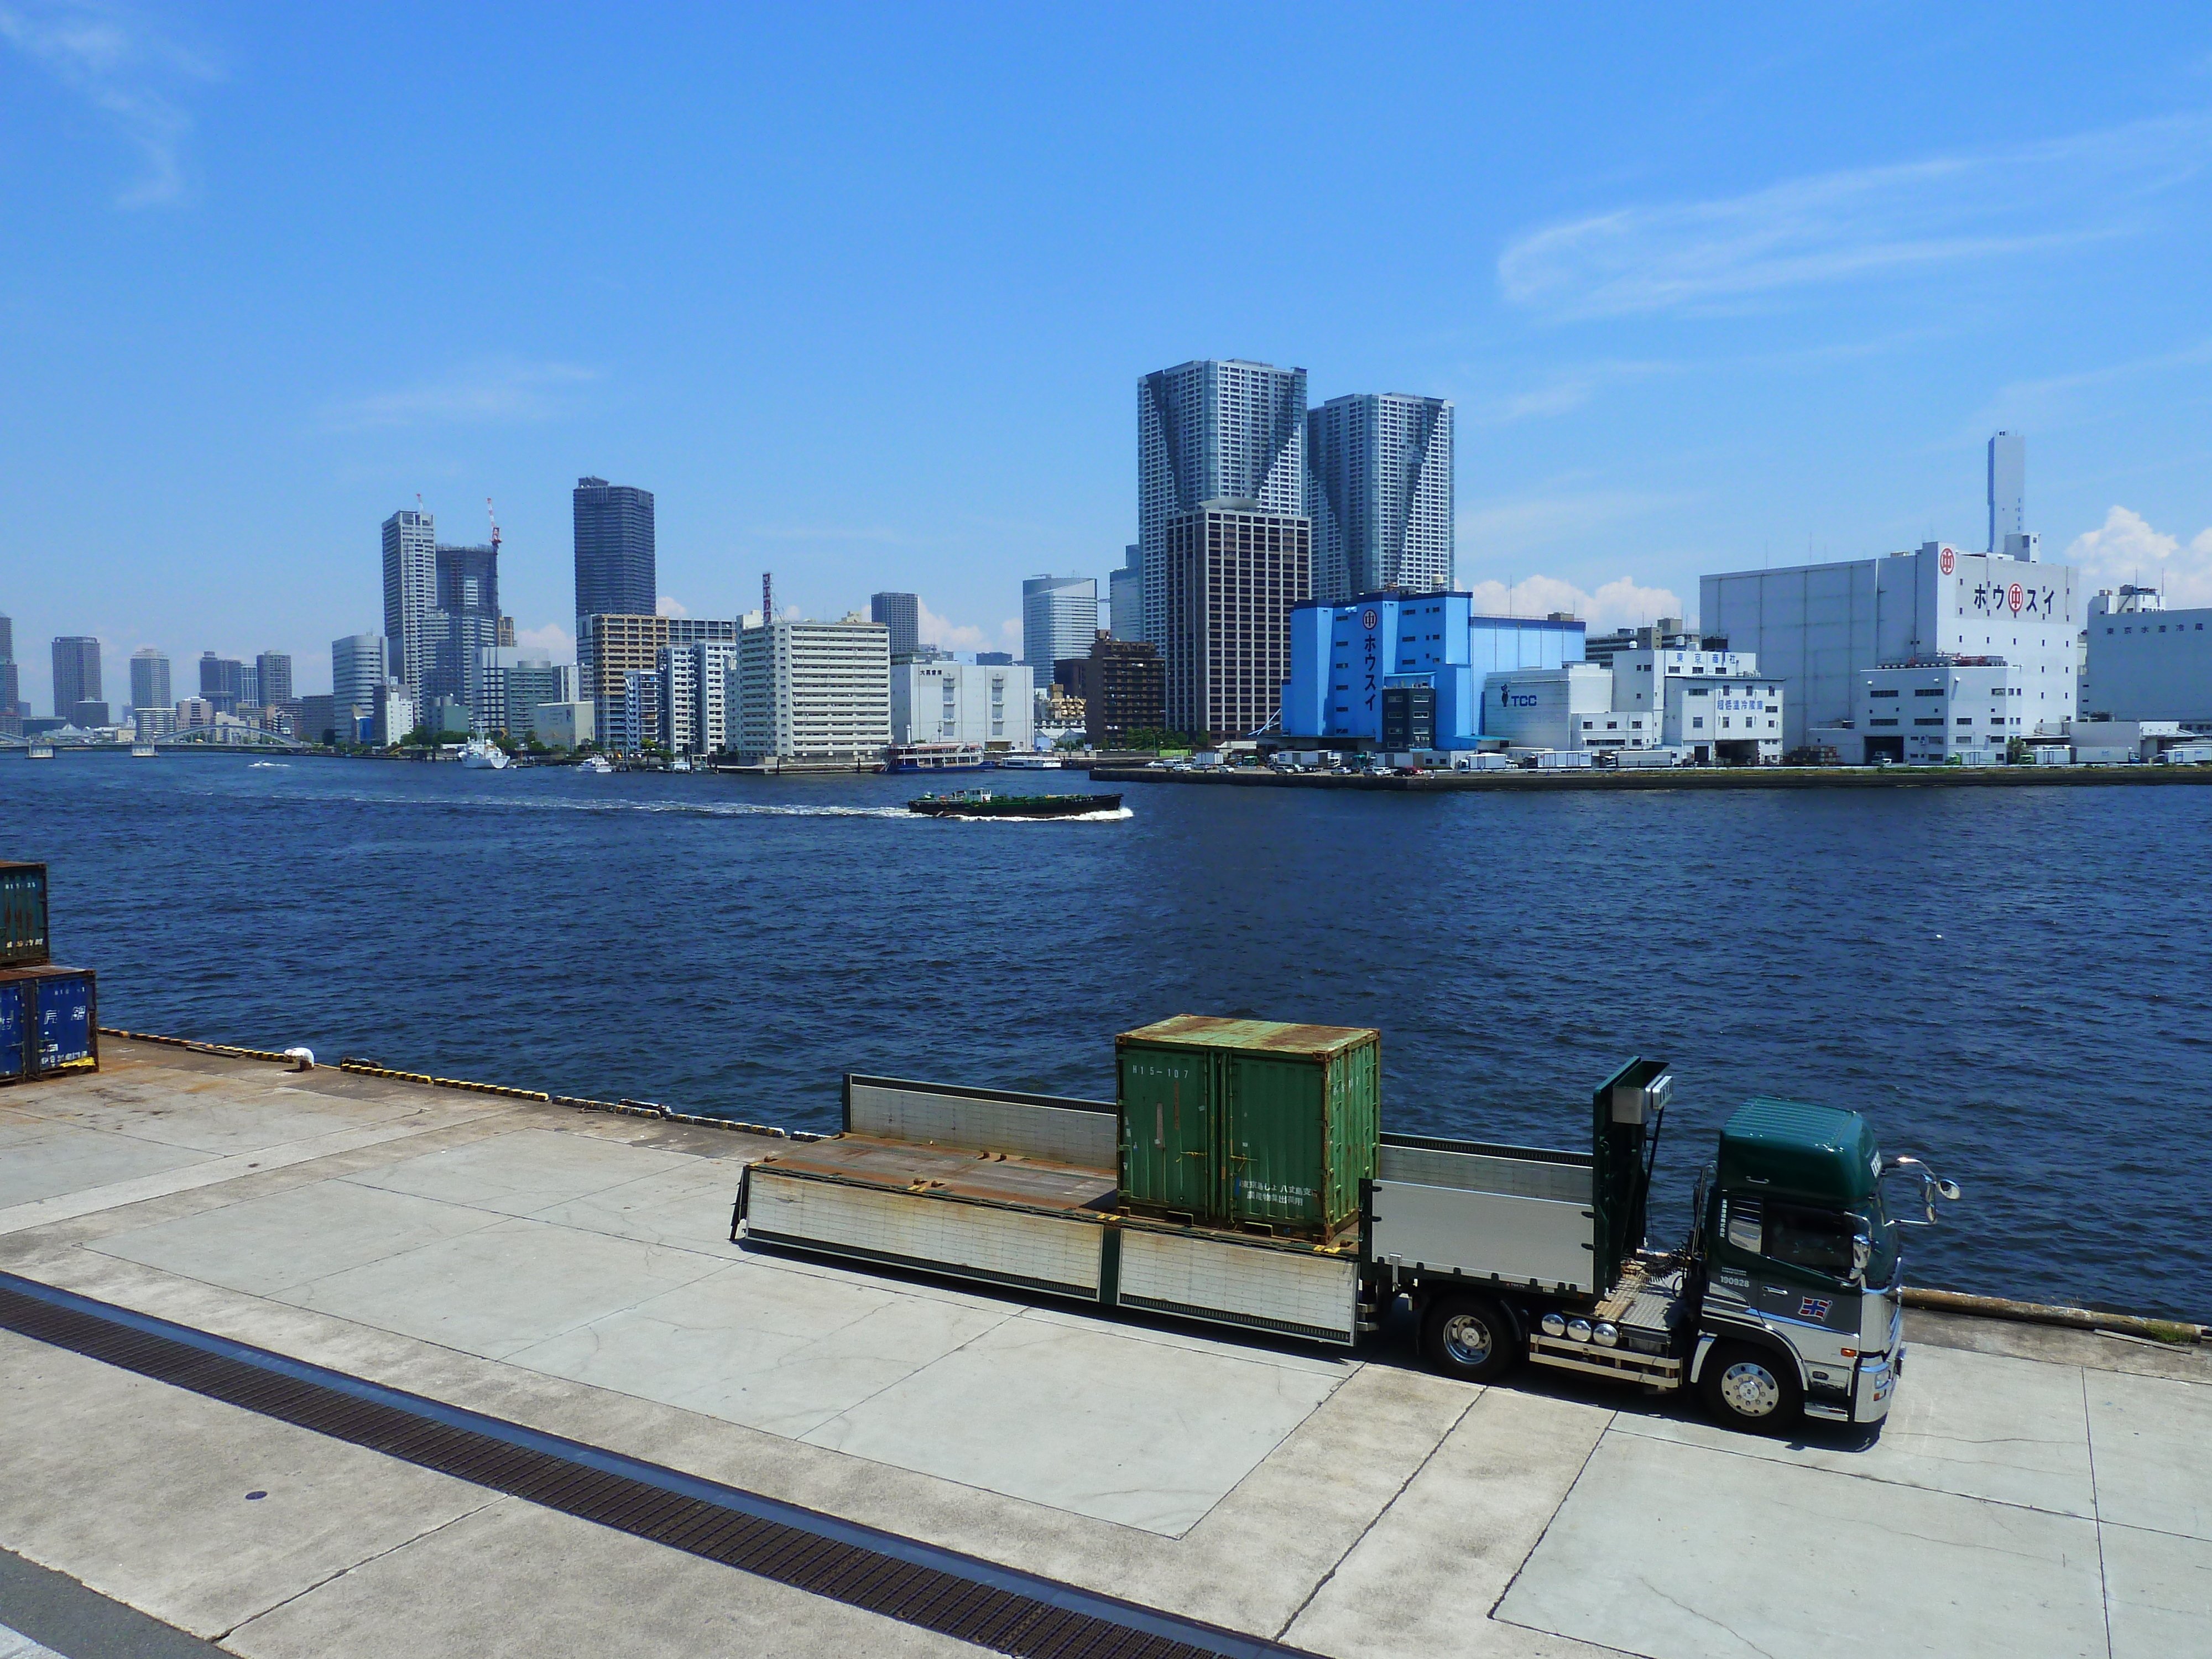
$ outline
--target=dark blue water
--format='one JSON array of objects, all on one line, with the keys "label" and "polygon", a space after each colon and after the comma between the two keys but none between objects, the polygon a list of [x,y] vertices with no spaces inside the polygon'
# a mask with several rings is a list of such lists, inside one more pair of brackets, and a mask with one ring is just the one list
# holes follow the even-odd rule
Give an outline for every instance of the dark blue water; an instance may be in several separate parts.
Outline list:
[{"label": "dark blue water", "polygon": [[57,958],[99,969],[104,1024],[261,1047],[308,1046],[401,1067],[811,1127],[833,1126],[844,1070],[1112,1098],[1112,1035],[1176,1012],[1230,1012],[1382,1028],[1388,1127],[1586,1147],[1589,1090],[1627,1054],[1668,1056],[1680,1079],[1654,1232],[1675,1232],[1717,1123],[1746,1095],[1779,1092],[1869,1112],[1887,1150],[1921,1152],[1967,1188],[1909,1249],[1915,1283],[2205,1318],[2212,1101],[2212,927],[2194,872],[2212,838],[2212,788],[1411,795],[1133,785],[1121,823],[954,823],[912,817],[897,779],[749,780],[307,760],[258,768],[243,757],[65,756],[50,763],[0,759],[0,855],[51,862]]}]

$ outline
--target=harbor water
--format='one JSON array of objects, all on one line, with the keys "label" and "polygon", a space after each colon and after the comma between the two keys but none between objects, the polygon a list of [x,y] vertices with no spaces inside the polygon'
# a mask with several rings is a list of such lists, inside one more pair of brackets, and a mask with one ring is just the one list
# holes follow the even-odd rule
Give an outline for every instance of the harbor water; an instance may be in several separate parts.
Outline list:
[{"label": "harbor water", "polygon": [[[528,1086],[810,1128],[834,1127],[843,1071],[1111,1098],[1115,1033],[1183,1012],[1380,1027],[1386,1129],[1586,1147],[1591,1086],[1632,1054],[1669,1058],[1679,1079],[1653,1207],[1655,1239],[1678,1234],[1715,1128],[1745,1097],[1777,1093],[1866,1111],[1887,1151],[1920,1153],[1966,1191],[1907,1247],[1911,1281],[1955,1290],[2211,1319],[2205,1190],[2212,1176],[2212,932],[2193,868],[2212,835],[2212,788],[1431,794],[1124,786],[1129,816],[1100,822],[939,822],[906,812],[912,778],[613,775],[288,757],[63,754],[51,762],[0,757],[0,857],[49,862],[55,959],[98,969],[103,1024]],[[1082,773],[1008,778],[1013,791],[1085,790]]]}]

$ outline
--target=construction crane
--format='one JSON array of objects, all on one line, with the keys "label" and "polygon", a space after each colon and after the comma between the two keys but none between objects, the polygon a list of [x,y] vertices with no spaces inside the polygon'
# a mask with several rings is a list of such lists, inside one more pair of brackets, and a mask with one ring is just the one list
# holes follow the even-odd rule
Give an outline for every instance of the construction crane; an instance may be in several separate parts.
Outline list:
[{"label": "construction crane", "polygon": [[493,499],[487,496],[487,511],[491,530],[490,545],[495,556],[501,544],[501,535],[493,506]]}]

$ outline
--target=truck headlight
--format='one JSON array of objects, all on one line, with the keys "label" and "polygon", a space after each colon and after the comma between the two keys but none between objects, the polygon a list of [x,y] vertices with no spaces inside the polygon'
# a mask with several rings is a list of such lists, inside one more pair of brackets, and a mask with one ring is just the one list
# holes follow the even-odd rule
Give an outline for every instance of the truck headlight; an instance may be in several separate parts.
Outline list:
[{"label": "truck headlight", "polygon": [[1598,1346],[1609,1348],[1615,1346],[1619,1339],[1618,1328],[1609,1321],[1600,1321],[1593,1327],[1592,1339]]},{"label": "truck headlight", "polygon": [[1578,1316],[1570,1320],[1567,1323],[1567,1334],[1570,1340],[1581,1344],[1587,1344],[1591,1341],[1593,1333],[1590,1321]]},{"label": "truck headlight", "polygon": [[1541,1318],[1540,1327],[1545,1335],[1556,1339],[1562,1337],[1565,1334],[1567,1326],[1565,1317],[1557,1310],[1545,1312]]}]

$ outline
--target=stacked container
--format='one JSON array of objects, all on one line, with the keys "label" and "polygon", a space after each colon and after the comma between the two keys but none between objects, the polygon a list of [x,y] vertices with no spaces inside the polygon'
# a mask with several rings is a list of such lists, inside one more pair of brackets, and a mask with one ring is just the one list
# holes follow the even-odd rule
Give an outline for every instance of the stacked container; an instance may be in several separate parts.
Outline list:
[{"label": "stacked container", "polygon": [[42,864],[0,862],[0,1084],[98,1068],[96,984],[93,970],[55,966],[50,961],[46,866]]},{"label": "stacked container", "polygon": [[1375,1175],[1379,1139],[1380,1034],[1374,1030],[1184,1015],[1121,1035],[1116,1041],[1119,1078],[1121,1201],[1131,1212],[1208,1226],[1327,1241],[1358,1224],[1361,1182]]}]

